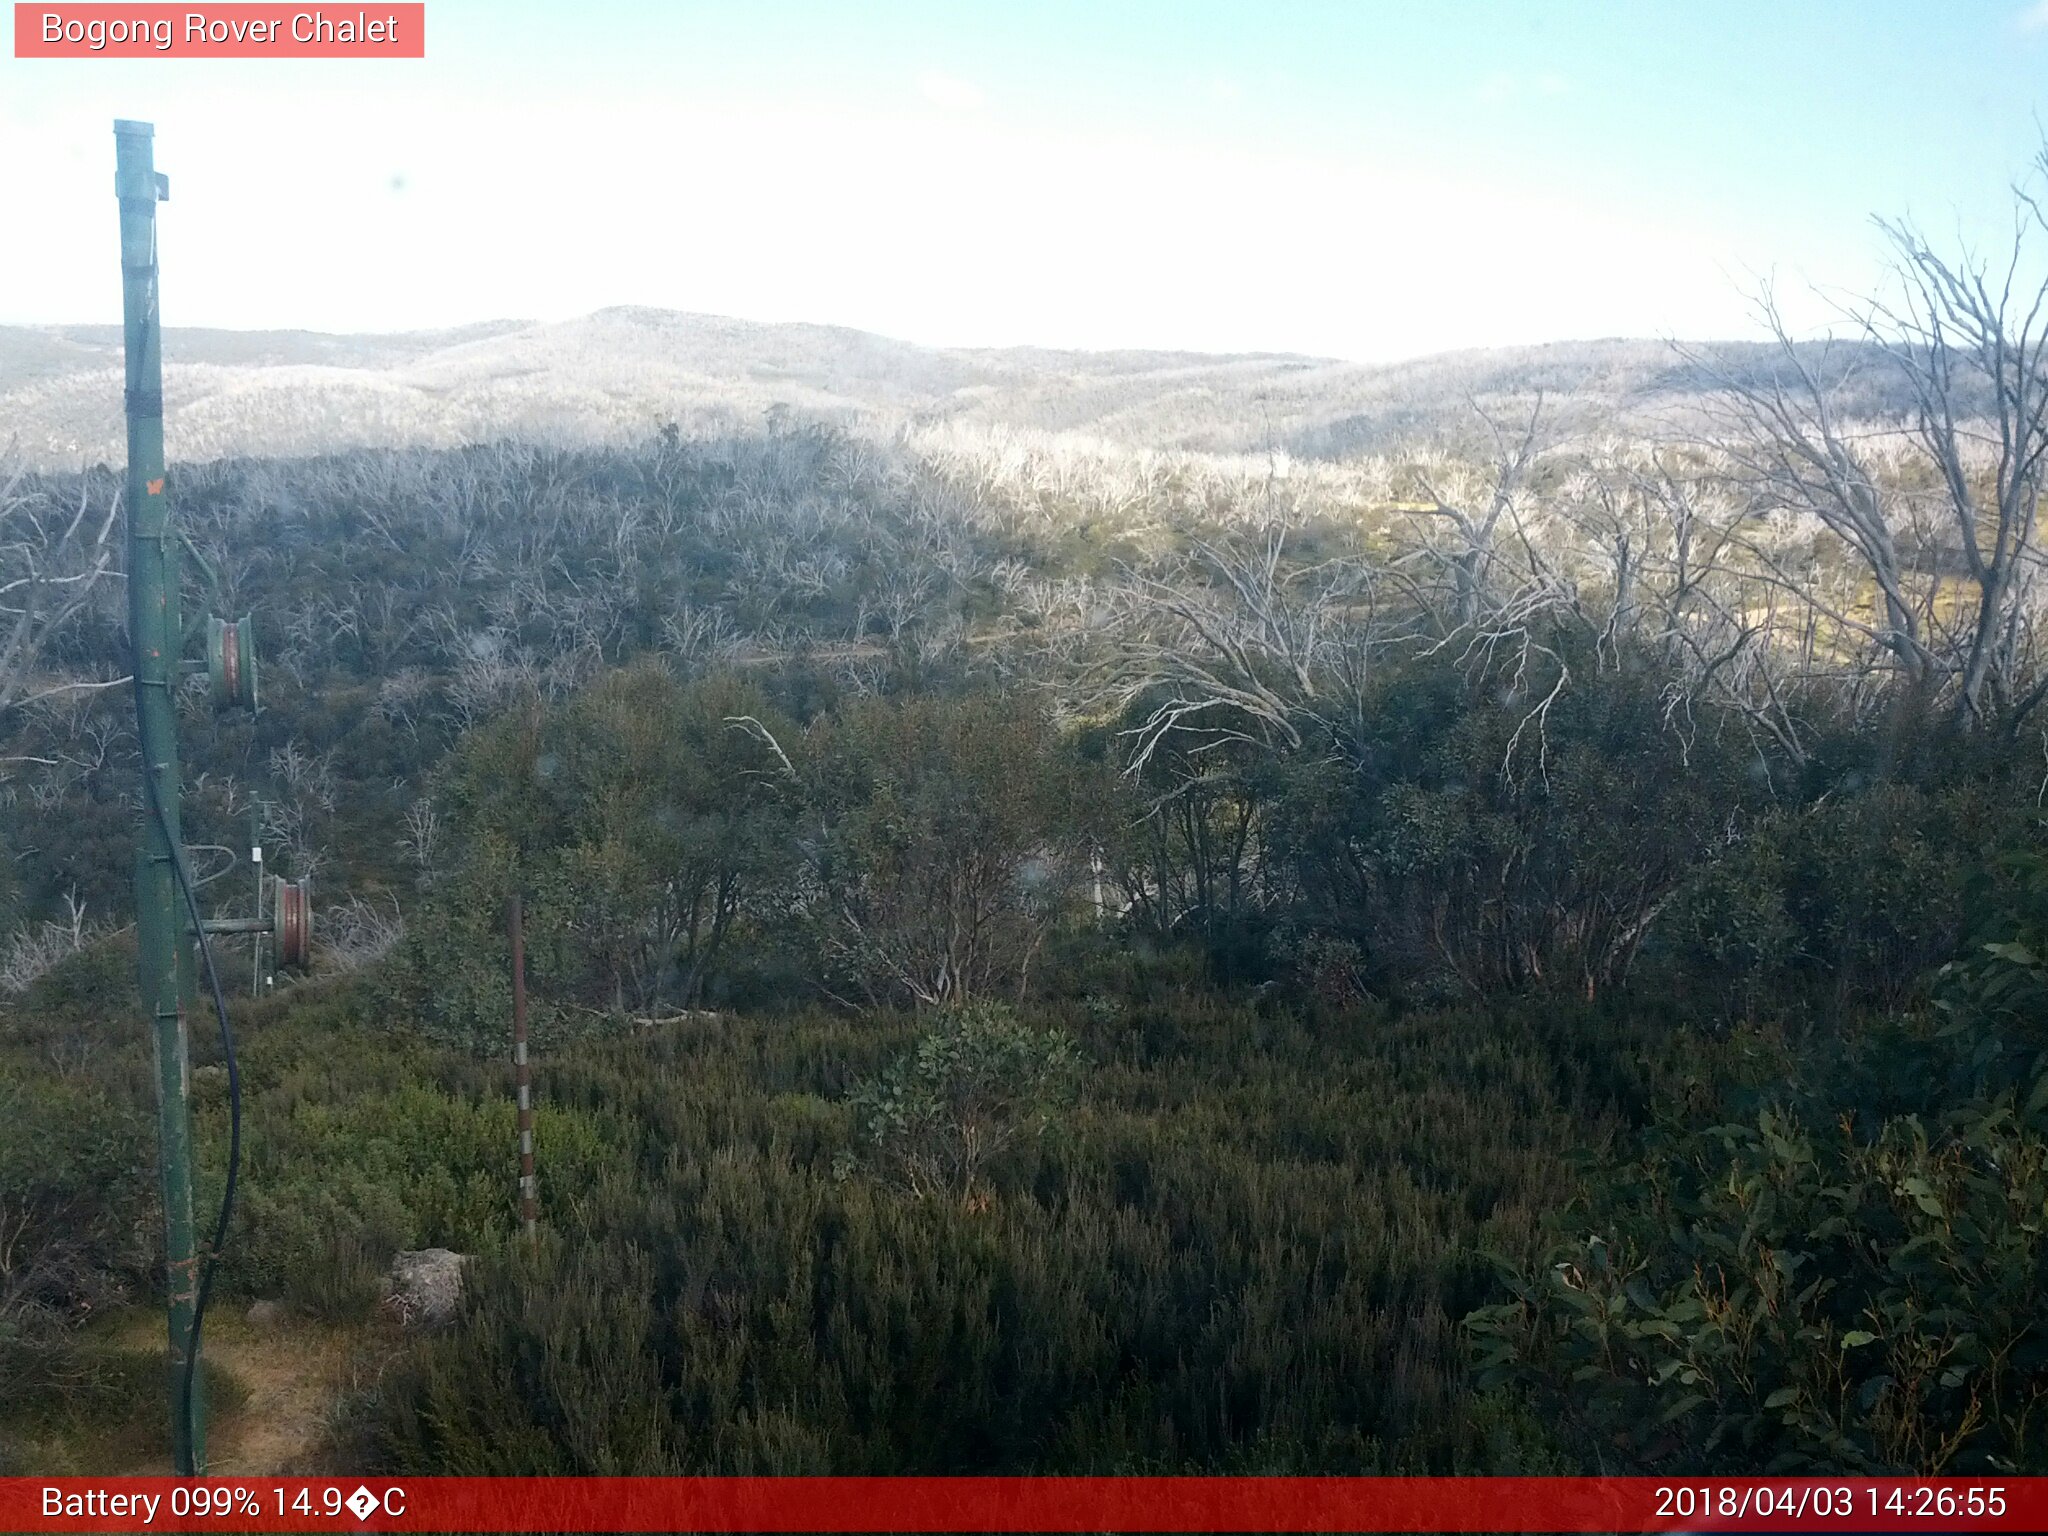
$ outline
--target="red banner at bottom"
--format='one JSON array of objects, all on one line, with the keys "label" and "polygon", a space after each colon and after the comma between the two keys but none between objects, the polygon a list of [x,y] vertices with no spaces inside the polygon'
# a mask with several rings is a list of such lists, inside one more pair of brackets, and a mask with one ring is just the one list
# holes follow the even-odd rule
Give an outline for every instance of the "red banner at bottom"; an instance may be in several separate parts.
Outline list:
[{"label": "red banner at bottom", "polygon": [[1228,1478],[411,1478],[378,1476],[317,1479],[223,1478],[0,1479],[0,1531],[31,1532],[1230,1532],[2048,1531],[2048,1479]]}]

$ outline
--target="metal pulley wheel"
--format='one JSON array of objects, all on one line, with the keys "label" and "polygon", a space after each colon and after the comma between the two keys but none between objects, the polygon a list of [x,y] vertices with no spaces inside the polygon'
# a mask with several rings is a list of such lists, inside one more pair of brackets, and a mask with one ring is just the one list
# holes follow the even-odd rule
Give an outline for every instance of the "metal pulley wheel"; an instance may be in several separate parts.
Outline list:
[{"label": "metal pulley wheel", "polygon": [[218,708],[246,707],[254,711],[257,707],[257,666],[251,617],[246,615],[238,620],[210,619],[208,627],[207,662],[212,696]]},{"label": "metal pulley wheel", "polygon": [[276,962],[280,967],[303,968],[309,963],[312,921],[309,880],[277,880],[273,884],[272,939]]}]

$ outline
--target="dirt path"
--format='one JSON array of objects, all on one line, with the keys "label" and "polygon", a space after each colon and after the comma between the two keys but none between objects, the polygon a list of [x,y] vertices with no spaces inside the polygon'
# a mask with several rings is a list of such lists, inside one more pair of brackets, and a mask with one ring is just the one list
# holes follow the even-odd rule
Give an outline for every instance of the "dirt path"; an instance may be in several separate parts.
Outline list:
[{"label": "dirt path", "polygon": [[[270,1325],[252,1325],[236,1310],[207,1318],[203,1350],[208,1364],[229,1374],[247,1396],[238,1406],[213,1414],[208,1431],[208,1472],[213,1475],[313,1475],[334,1469],[327,1464],[329,1431],[335,1406],[390,1347],[373,1330],[343,1328],[302,1319],[290,1319]],[[162,1321],[156,1313],[139,1313],[124,1323],[117,1336],[122,1347],[160,1353]],[[122,1470],[137,1474],[169,1474],[168,1453]]]}]

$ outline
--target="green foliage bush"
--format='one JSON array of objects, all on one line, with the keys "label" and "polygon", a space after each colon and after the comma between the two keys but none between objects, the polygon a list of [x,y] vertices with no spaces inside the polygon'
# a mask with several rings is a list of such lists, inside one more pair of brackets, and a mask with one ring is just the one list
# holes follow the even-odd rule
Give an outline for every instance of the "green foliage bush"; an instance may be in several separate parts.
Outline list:
[{"label": "green foliage bush", "polygon": [[2029,849],[2010,852],[1993,867],[2007,878],[2001,883],[1992,872],[1981,872],[1969,891],[1977,912],[1964,956],[1942,968],[1936,979],[1936,1007],[1961,1024],[2039,1045],[2048,1029],[2048,855]]},{"label": "green foliage bush", "polygon": [[2048,1466],[2048,1346],[2037,1324],[2048,1290],[2048,1011],[2042,1011],[2039,921],[2048,884],[2039,855],[2018,858],[2016,896],[1980,914],[1976,949],[1937,977],[1941,1011],[1880,1022],[1811,1045],[1795,1076],[1739,1121],[1666,1124],[1639,1155],[1595,1174],[1588,1205],[1568,1219],[1593,1235],[1561,1243],[1542,1266],[1511,1277],[1513,1298],[1469,1318],[1485,1384],[1519,1384],[1531,1400],[1576,1426],[1585,1455],[1637,1469],[2033,1474]]},{"label": "green foliage bush", "polygon": [[392,1007],[434,1038],[489,1051],[504,1039],[511,1005],[504,904],[516,889],[526,901],[534,1038],[546,1044],[575,1031],[574,1010],[623,1012],[698,1005],[726,979],[720,966],[780,902],[794,862],[787,789],[773,750],[742,718],[770,731],[781,722],[756,688],[726,675],[686,683],[646,665],[613,674],[559,706],[533,699],[465,738],[441,776],[439,791],[450,825],[448,865],[434,872],[432,896],[417,910],[395,974]]},{"label": "green foliage bush", "polygon": [[32,984],[18,1011],[14,1031],[18,1037],[56,1030],[67,1024],[80,1024],[103,1030],[126,1015],[136,996],[138,962],[132,929],[90,944],[59,962]]},{"label": "green foliage bush", "polygon": [[1955,950],[1964,933],[1966,885],[1982,851],[2011,835],[2010,811],[2001,816],[1980,785],[1892,783],[1852,788],[1807,810],[1781,840],[1786,851],[1786,906],[1801,936],[1801,962],[1825,981],[1837,1005],[1861,998],[1894,1007]]},{"label": "green foliage bush", "polygon": [[0,1072],[0,1374],[10,1393],[33,1394],[62,1384],[68,1371],[65,1330],[120,1299],[130,1285],[147,1273],[150,1250],[141,1228],[151,1190],[137,1165],[136,1148],[147,1143],[150,1127],[136,1109],[89,1081],[26,1081]]},{"label": "green foliage bush", "polygon": [[439,782],[453,851],[415,915],[392,979],[391,1009],[433,1039],[487,1049],[502,1036],[510,1006],[503,905],[515,887],[526,897],[535,1039],[558,1043],[596,1015],[616,1019],[747,996],[757,981],[778,977],[784,1006],[808,994],[883,1001],[951,1002],[1024,986],[1048,938],[1066,918],[1106,788],[1101,771],[1079,760],[1034,704],[1001,694],[851,701],[802,732],[748,682],[718,673],[686,683],[645,665],[609,676],[561,705],[532,700],[463,739]]},{"label": "green foliage bush", "polygon": [[1361,712],[1349,769],[1314,751],[1289,764],[1264,837],[1283,889],[1297,894],[1293,930],[1345,940],[1359,949],[1359,983],[1425,1000],[1484,996],[1521,987],[1593,996],[1624,980],[1669,898],[1726,843],[1729,826],[1744,822],[1759,796],[1739,768],[1738,743],[1703,734],[1689,739],[1669,726],[1660,672],[1634,657],[1620,667],[1598,667],[1558,637],[1559,655],[1574,667],[1569,685],[1544,709],[1562,662],[1526,675],[1505,666],[1470,674],[1443,658],[1384,668]]},{"label": "green foliage bush", "polygon": [[841,1165],[846,1172],[861,1163],[920,1197],[943,1193],[965,1201],[988,1197],[988,1187],[1022,1148],[1052,1130],[1077,1093],[1083,1065],[1072,1040],[1061,1032],[1032,1030],[1001,1005],[978,1003],[947,1010],[907,1053],[854,1091],[850,1102],[864,1142],[864,1157]]},{"label": "green foliage bush", "polygon": [[1871,1137],[1851,1125],[1814,1129],[1782,1111],[1697,1134],[1633,1167],[1603,1190],[1601,1235],[1559,1251],[1539,1276],[1519,1282],[1515,1302],[1474,1315],[1484,1382],[1535,1381],[1546,1399],[1563,1386],[1594,1449],[1640,1469],[1942,1473],[2037,1471],[2048,1462],[2048,1347],[2036,1325],[2048,1285],[2042,1259],[2042,1213],[2048,1204],[2048,1077],[2020,1106],[2007,1098],[1966,1106],[1928,1127],[1909,1115],[1886,1120]]},{"label": "green foliage bush", "polygon": [[1038,707],[1021,697],[979,692],[956,700],[940,697],[857,701],[815,725],[802,753],[805,823],[819,830],[806,851],[817,898],[807,912],[830,990],[879,1004],[958,1002],[1024,987],[1048,937],[1066,913],[1108,799],[1107,777],[1064,744]]}]

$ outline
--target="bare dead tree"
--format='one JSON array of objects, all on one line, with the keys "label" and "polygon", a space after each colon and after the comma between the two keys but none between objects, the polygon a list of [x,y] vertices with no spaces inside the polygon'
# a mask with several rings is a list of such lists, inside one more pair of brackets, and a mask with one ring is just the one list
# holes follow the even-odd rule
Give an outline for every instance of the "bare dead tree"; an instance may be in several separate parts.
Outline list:
[{"label": "bare dead tree", "polygon": [[1688,742],[1702,704],[1730,711],[1796,763],[1805,761],[1807,728],[1794,680],[1815,669],[1815,611],[1828,605],[1811,569],[1795,579],[1786,569],[1787,552],[1773,548],[1751,524],[1746,501],[1732,489],[1722,461],[1699,447],[1610,442],[1559,489],[1556,507],[1581,546],[1569,610],[1590,634],[1601,666],[1619,665],[1624,642],[1657,659],[1667,671],[1666,720]]},{"label": "bare dead tree", "polygon": [[106,925],[89,920],[85,903],[81,901],[74,887],[64,892],[65,917],[28,926],[0,941],[0,993],[20,994],[61,961],[82,950],[101,935]]},{"label": "bare dead tree", "polygon": [[503,628],[495,627],[481,631],[462,631],[451,637],[448,649],[454,660],[454,670],[446,689],[449,704],[462,728],[469,729],[514,698],[543,689],[543,671],[525,648],[517,646]]},{"label": "bare dead tree", "polygon": [[1862,314],[1866,334],[1885,351],[1909,386],[1915,405],[1912,430],[1938,475],[1952,545],[1971,588],[1966,617],[1957,629],[1952,657],[1958,716],[1965,725],[1981,723],[1995,708],[2010,709],[2014,726],[2048,694],[2048,674],[2021,697],[2015,696],[2031,614],[2028,598],[2038,563],[2036,519],[2048,439],[2048,282],[2028,245],[2048,229],[2041,198],[2048,190],[2048,145],[2034,164],[2032,184],[2016,185],[2012,237],[1995,258],[1966,251],[1952,260],[1938,253],[1911,220],[1878,220],[1894,251],[1895,296],[1872,299]]},{"label": "bare dead tree", "polygon": [[734,628],[730,614],[722,607],[697,607],[683,600],[661,619],[662,649],[674,657],[678,665],[688,669],[731,660],[742,648],[742,640]]},{"label": "bare dead tree", "polygon": [[1274,528],[1255,544],[1234,550],[1196,539],[1188,556],[1160,575],[1130,572],[1121,590],[1110,593],[1109,649],[1084,672],[1080,690],[1092,708],[1123,714],[1139,705],[1148,711],[1132,729],[1128,772],[1140,776],[1168,736],[1183,736],[1194,753],[1239,741],[1298,748],[1313,734],[1341,743],[1357,740],[1362,692],[1371,652],[1394,637],[1379,627],[1372,570],[1362,560],[1335,560],[1300,568],[1287,565],[1285,530]]},{"label": "bare dead tree", "polygon": [[321,951],[327,968],[339,972],[354,972],[386,957],[404,937],[405,919],[395,900],[387,907],[353,895],[328,906],[321,918]]},{"label": "bare dead tree", "polygon": [[1832,341],[1802,348],[1785,321],[1772,284],[1766,279],[1752,296],[1753,310],[1774,341],[1774,365],[1761,373],[1739,370],[1712,354],[1680,346],[1679,353],[1713,381],[1721,447],[1745,482],[1757,518],[1781,511],[1812,518],[1839,540],[1877,589],[1879,617],[1875,635],[1909,685],[1927,687],[1941,665],[1927,642],[1921,607],[1908,591],[1907,564],[1899,549],[1898,529],[1907,521],[1901,499],[1881,465],[1881,431],[1846,419],[1841,401],[1864,360]]},{"label": "bare dead tree", "polygon": [[[1795,343],[1767,282],[1755,295],[1756,312],[1775,341],[1775,366],[1759,377],[1689,353],[1718,384],[1728,426],[1724,446],[1746,476],[1760,513],[1783,508],[1809,515],[1838,539],[1874,591],[1875,620],[1862,618],[1859,598],[1828,603],[1808,593],[1836,638],[1866,636],[1890,657],[1889,668],[1917,692],[1950,696],[1957,723],[1967,730],[2000,716],[2013,731],[2048,697],[2048,673],[2036,655],[2040,550],[2036,520],[2048,457],[2048,276],[2038,252],[2048,228],[2048,145],[2015,189],[2011,234],[1994,252],[1942,253],[1911,219],[1877,220],[1891,252],[1891,280],[1885,292],[1836,306],[1861,331],[1861,347]],[[1883,367],[1911,402],[1895,424],[1850,421],[1842,402],[1859,369]],[[1761,560],[1768,580],[1786,576]]]},{"label": "bare dead tree", "polygon": [[443,829],[442,819],[432,795],[422,795],[409,805],[404,815],[404,829],[398,841],[399,850],[423,876],[430,874],[438,862]]},{"label": "bare dead tree", "polygon": [[1449,457],[1423,463],[1414,470],[1425,500],[1407,509],[1413,515],[1441,520],[1453,533],[1449,544],[1429,539],[1423,546],[1449,574],[1452,585],[1449,620],[1453,628],[1477,624],[1491,577],[1497,536],[1523,491],[1542,448],[1543,397],[1539,391],[1527,421],[1517,430],[1509,430],[1473,401],[1470,407],[1489,431],[1494,450],[1483,469]]},{"label": "bare dead tree", "polygon": [[89,481],[81,480],[76,506],[62,506],[27,483],[25,471],[9,455],[0,455],[0,715],[16,705],[61,693],[116,686],[127,679],[50,680],[41,673],[56,637],[90,602],[103,581],[119,579],[111,536],[119,498],[110,496],[103,512],[93,506]]}]

